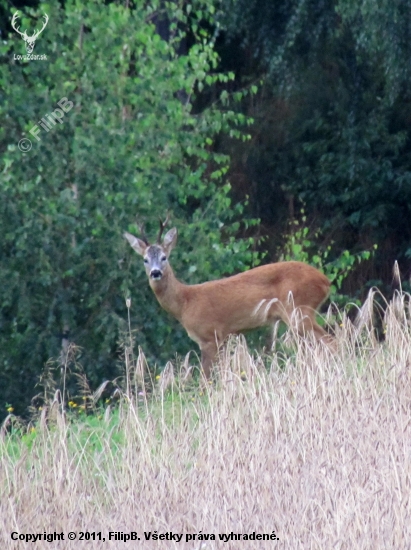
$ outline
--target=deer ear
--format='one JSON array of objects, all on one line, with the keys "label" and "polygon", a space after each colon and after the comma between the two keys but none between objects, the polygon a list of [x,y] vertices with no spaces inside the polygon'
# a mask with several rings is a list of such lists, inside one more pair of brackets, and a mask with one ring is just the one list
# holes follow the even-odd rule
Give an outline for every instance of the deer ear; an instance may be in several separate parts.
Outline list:
[{"label": "deer ear", "polygon": [[124,236],[128,241],[134,250],[139,254],[143,256],[144,256],[146,250],[148,245],[143,241],[137,238],[131,234],[125,231]]},{"label": "deer ear", "polygon": [[175,228],[171,228],[166,234],[163,239],[163,247],[165,248],[167,255],[169,255],[176,244],[177,240],[177,229]]}]

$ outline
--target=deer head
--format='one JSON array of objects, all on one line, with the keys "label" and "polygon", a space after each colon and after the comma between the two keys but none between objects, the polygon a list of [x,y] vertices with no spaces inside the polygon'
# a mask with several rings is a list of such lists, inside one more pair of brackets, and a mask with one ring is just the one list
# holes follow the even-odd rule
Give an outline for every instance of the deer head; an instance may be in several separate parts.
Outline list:
[{"label": "deer head", "polygon": [[21,35],[25,43],[27,52],[29,55],[33,50],[35,45],[35,41],[47,25],[49,19],[47,14],[44,14],[44,20],[43,27],[38,31],[34,31],[32,36],[28,36],[26,31],[22,32],[18,29],[21,27],[16,27],[16,22],[18,18],[18,11],[14,15],[11,23],[13,28],[17,33]]},{"label": "deer head", "polygon": [[177,229],[173,228],[169,230],[161,242],[162,234],[169,219],[169,215],[163,223],[160,219],[160,228],[156,243],[150,245],[144,233],[143,226],[138,226],[142,235],[142,240],[126,232],[124,236],[128,241],[132,247],[139,255],[143,256],[145,268],[147,275],[151,281],[160,281],[163,277],[169,267],[168,260],[169,256],[177,241]]}]

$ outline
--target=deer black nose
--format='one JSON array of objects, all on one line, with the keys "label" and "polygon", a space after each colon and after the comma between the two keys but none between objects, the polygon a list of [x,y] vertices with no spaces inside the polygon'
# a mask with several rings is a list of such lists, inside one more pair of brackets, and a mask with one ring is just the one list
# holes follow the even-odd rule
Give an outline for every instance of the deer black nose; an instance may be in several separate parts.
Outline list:
[{"label": "deer black nose", "polygon": [[153,269],[150,273],[150,277],[155,280],[160,280],[162,277],[162,271],[158,269]]}]

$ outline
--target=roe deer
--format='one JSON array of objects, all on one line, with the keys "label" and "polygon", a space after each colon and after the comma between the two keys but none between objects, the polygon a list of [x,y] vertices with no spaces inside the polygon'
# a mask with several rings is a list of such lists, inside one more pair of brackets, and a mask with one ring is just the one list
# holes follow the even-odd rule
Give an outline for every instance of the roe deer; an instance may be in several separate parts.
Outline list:
[{"label": "roe deer", "polygon": [[160,305],[183,325],[189,337],[200,346],[203,372],[206,378],[210,377],[212,364],[220,347],[229,335],[270,324],[281,318],[288,325],[293,324],[301,335],[311,330],[316,340],[326,342],[333,339],[315,320],[315,312],[329,294],[330,282],[323,274],[310,265],[296,261],[286,261],[260,266],[227,278],[206,282],[201,284],[187,285],[177,280],[168,261],[171,252],[177,242],[177,228],[171,228],[160,242],[167,219],[165,223],[160,223],[160,232],[156,244],[149,244],[145,236],[140,239],[126,232],[124,236],[136,252],[144,257],[145,269],[149,279],[149,283]]}]

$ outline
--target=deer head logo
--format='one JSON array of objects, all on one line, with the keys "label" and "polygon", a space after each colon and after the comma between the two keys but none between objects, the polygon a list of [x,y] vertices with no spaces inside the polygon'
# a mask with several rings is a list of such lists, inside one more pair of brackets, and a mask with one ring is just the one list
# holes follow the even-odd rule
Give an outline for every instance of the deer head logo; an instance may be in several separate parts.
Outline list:
[{"label": "deer head logo", "polygon": [[35,30],[32,36],[28,36],[26,31],[22,32],[18,31],[20,27],[16,27],[16,22],[18,18],[18,11],[14,15],[11,23],[13,28],[17,33],[21,35],[25,43],[27,52],[28,54],[32,53],[35,45],[35,41],[47,25],[49,19],[47,14],[44,14],[44,20],[43,27],[39,31]]}]

